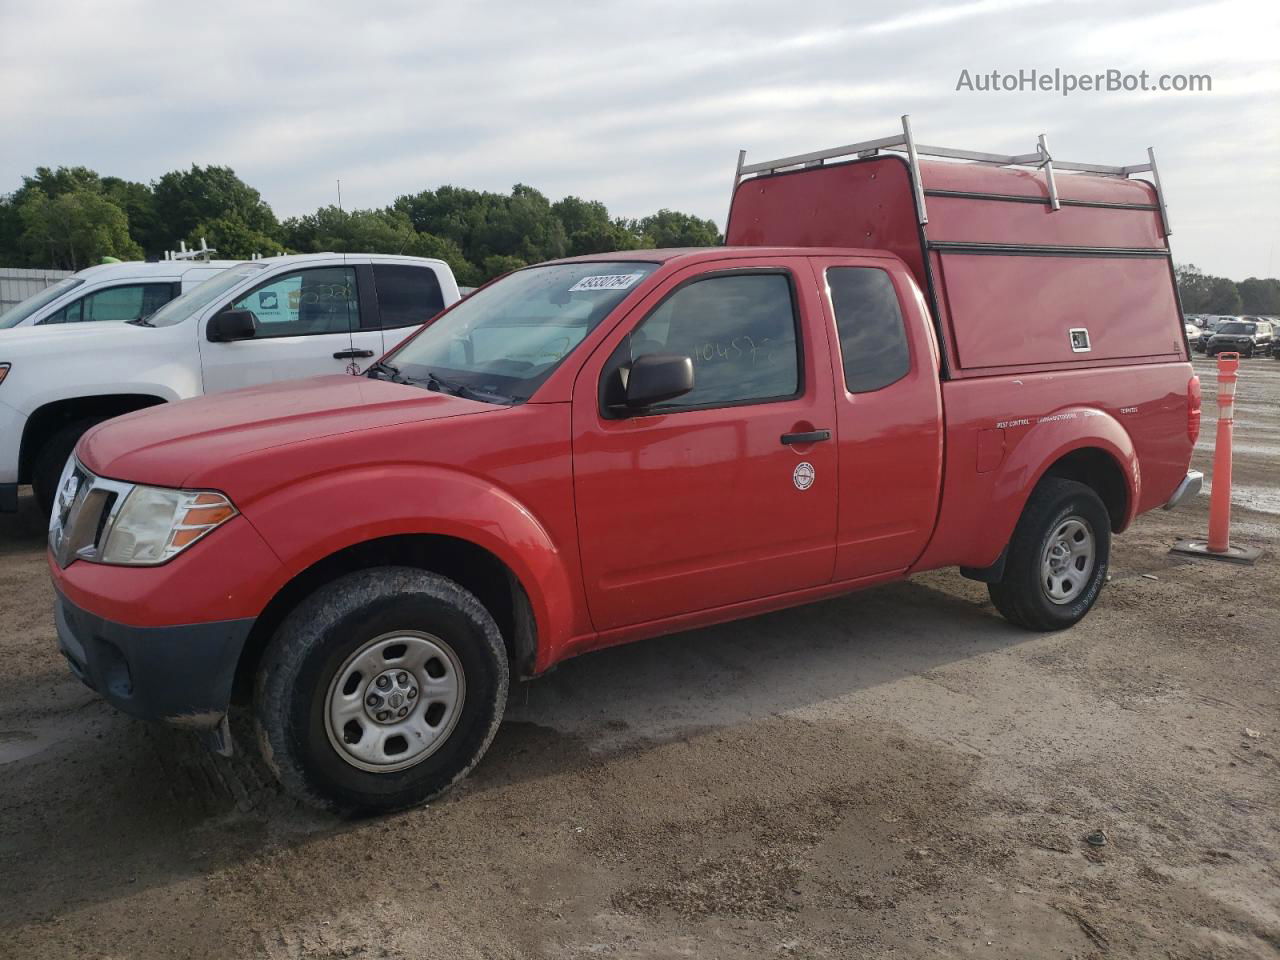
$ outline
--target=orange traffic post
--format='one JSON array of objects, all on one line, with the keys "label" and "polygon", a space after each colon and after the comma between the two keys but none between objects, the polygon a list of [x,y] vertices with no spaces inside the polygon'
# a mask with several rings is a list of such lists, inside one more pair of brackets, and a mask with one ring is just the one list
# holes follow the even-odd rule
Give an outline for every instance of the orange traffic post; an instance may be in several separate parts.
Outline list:
[{"label": "orange traffic post", "polygon": [[1240,355],[1235,352],[1222,352],[1217,357],[1218,379],[1217,403],[1219,412],[1215,442],[1210,509],[1209,534],[1207,540],[1190,539],[1177,541],[1173,549],[1174,553],[1252,564],[1262,554],[1259,548],[1235,546],[1230,543],[1230,528],[1234,410]]},{"label": "orange traffic post", "polygon": [[1221,555],[1229,551],[1232,471],[1232,448],[1235,395],[1238,377],[1239,354],[1234,352],[1218,353],[1218,416],[1213,468],[1208,543],[1208,551]]}]

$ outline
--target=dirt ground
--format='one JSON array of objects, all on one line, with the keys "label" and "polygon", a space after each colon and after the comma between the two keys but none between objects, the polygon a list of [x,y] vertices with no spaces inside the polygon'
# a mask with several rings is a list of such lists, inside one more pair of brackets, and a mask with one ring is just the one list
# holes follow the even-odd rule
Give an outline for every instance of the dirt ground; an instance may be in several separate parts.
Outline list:
[{"label": "dirt ground", "polygon": [[[55,649],[40,522],[28,498],[19,516],[0,518],[0,957],[28,958],[263,957],[267,958],[744,957],[1280,957],[1280,452],[1280,361],[1246,361],[1237,409],[1235,538],[1273,551],[1254,569],[1172,558],[1173,539],[1206,531],[1208,497],[1175,513],[1148,513],[1115,546],[1112,583],[1079,627],[1053,636],[1020,632],[997,618],[982,586],[944,571],[846,598],[587,656],[514,690],[506,721],[485,761],[457,791],[429,807],[387,818],[344,823],[301,810],[277,794],[254,762],[213,759],[183,737],[115,714],[69,676]],[[1208,473],[1215,409],[1211,402],[1196,464]],[[1210,364],[1196,361],[1211,397]]]}]

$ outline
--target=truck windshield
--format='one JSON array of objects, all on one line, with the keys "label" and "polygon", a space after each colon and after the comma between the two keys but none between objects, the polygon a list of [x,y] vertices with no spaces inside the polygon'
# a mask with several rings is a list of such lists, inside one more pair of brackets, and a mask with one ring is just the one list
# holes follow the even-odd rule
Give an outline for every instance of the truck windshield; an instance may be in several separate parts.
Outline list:
[{"label": "truck windshield", "polygon": [[202,283],[166,304],[145,320],[147,325],[159,327],[180,323],[212,302],[247,278],[254,276],[267,265],[247,262],[227,269]]},{"label": "truck windshield", "polygon": [[1256,331],[1256,324],[1244,322],[1227,322],[1218,327],[1217,332],[1224,334],[1254,334]]},{"label": "truck windshield", "polygon": [[481,396],[517,401],[526,401],[564,358],[589,334],[629,292],[658,268],[653,262],[606,262],[600,261],[549,265],[518,270],[463,300],[388,358],[389,364],[400,376],[446,389],[452,386]]},{"label": "truck windshield", "polygon": [[15,305],[0,315],[0,329],[12,328],[20,324],[42,308],[69,290],[84,283],[82,279],[70,277],[61,280]]}]

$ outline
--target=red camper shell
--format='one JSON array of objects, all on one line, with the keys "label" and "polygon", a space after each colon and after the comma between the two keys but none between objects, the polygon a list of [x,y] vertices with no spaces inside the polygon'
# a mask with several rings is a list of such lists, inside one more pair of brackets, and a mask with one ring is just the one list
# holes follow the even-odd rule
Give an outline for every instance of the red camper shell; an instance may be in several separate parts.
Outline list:
[{"label": "red camper shell", "polygon": [[1188,359],[1160,195],[1152,184],[1112,174],[1080,172],[1054,177],[1046,171],[940,160],[918,160],[920,190],[916,191],[909,159],[894,153],[765,172],[736,183],[726,233],[727,245],[850,247],[887,250],[903,259],[927,295],[944,349],[947,375],[956,378],[1002,373]]}]

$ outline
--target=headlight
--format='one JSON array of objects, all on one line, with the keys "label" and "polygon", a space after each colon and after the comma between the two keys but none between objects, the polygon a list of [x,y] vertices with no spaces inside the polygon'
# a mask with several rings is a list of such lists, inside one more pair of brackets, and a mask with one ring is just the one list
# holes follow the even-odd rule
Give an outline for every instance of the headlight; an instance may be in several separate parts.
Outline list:
[{"label": "headlight", "polygon": [[99,557],[102,563],[130,565],[152,565],[165,562],[236,515],[237,511],[228,498],[222,494],[208,491],[190,491],[142,486],[136,486],[131,490],[114,518]]}]

